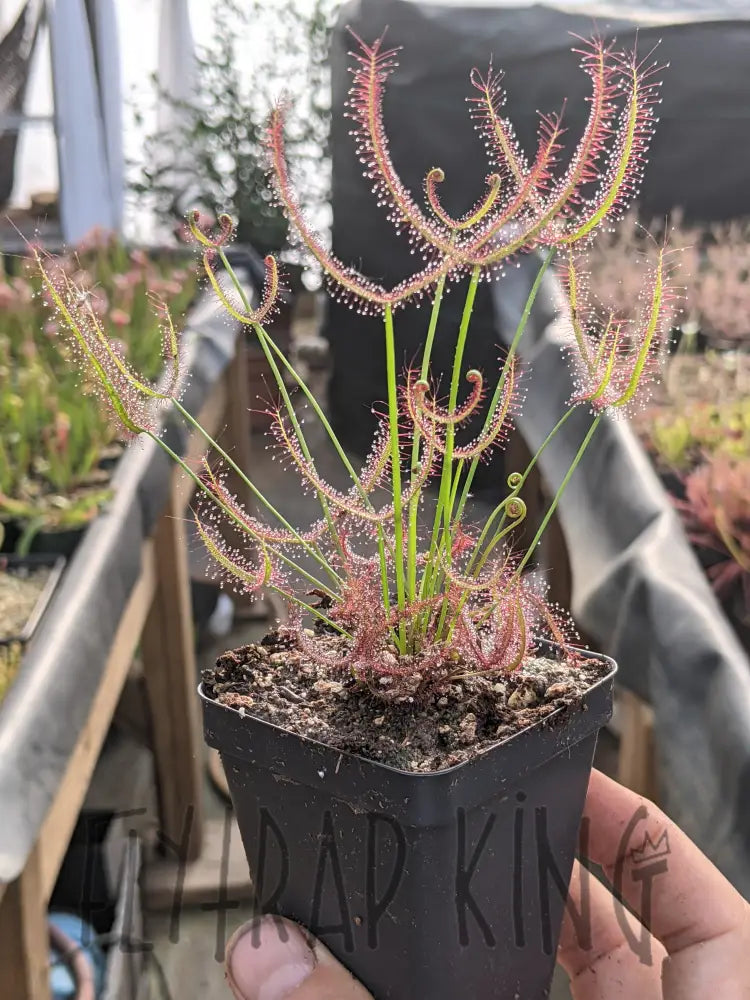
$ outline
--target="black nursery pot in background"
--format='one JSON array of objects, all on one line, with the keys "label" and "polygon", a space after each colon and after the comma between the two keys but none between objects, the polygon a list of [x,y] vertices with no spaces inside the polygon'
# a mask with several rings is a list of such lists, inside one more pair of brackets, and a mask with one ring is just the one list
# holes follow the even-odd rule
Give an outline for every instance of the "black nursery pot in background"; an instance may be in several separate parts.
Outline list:
[{"label": "black nursery pot in background", "polygon": [[29,552],[34,553],[39,553],[59,555],[69,559],[73,556],[87,529],[88,524],[59,530],[42,530],[35,534],[31,542]]},{"label": "black nursery pot in background", "polygon": [[60,556],[70,560],[81,541],[89,524],[58,530],[44,529],[34,532],[27,545],[22,544],[24,540],[24,524],[14,521],[4,522],[4,535],[0,549],[0,553],[14,554],[21,548],[26,548],[26,554]]},{"label": "black nursery pot in background", "polygon": [[371,991],[376,1000],[456,1000],[457,996],[538,1000],[548,996],[563,910],[598,732],[611,716],[614,662],[605,661],[612,670],[587,692],[584,709],[558,713],[459,766],[430,774],[406,773],[305,739],[202,696],[206,742],[220,751],[256,890],[259,909],[293,918],[312,930]]}]

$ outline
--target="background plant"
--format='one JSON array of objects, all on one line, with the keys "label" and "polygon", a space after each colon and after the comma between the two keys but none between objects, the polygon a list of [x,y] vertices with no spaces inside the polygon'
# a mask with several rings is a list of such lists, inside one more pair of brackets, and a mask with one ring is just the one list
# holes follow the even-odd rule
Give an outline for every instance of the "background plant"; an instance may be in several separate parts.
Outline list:
[{"label": "background plant", "polygon": [[718,555],[717,561],[706,570],[718,594],[726,598],[736,587],[740,587],[746,612],[750,612],[750,456],[735,458],[722,454],[712,456],[685,478],[685,499],[676,501],[691,540],[696,545]]},{"label": "background plant", "polygon": [[642,437],[660,467],[682,473],[690,471],[707,458],[720,455],[730,458],[750,458],[750,397],[744,396],[722,403],[714,403],[692,399],[649,410],[638,423]]},{"label": "background plant", "polygon": [[[58,527],[73,526],[89,519],[108,492],[103,485],[108,476],[96,467],[102,455],[121,435],[121,429],[94,390],[96,386],[75,366],[72,348],[59,342],[57,323],[50,319],[38,270],[22,260],[13,274],[0,272],[0,518],[20,520],[32,532],[43,526]],[[95,311],[108,335],[141,371],[153,378],[163,366],[158,337],[158,318],[149,299],[164,301],[180,316],[195,293],[195,277],[190,270],[166,259],[152,259],[140,251],[131,252],[113,237],[96,232],[77,250],[57,259],[49,266],[75,282],[81,307]]]},{"label": "background plant", "polygon": [[[470,108],[490,160],[486,189],[459,219],[446,213],[439,193],[446,176],[436,167],[426,176],[424,205],[402,185],[391,158],[381,112],[385,87],[396,66],[396,51],[357,40],[350,108],[358,152],[379,203],[422,260],[412,275],[389,289],[333,257],[310,223],[292,183],[285,142],[285,107],[275,106],[265,137],[278,197],[304,248],[328,277],[332,293],[383,319],[388,391],[370,456],[361,471],[352,466],[315,396],[266,331],[277,300],[281,280],[275,257],[266,257],[266,288],[254,309],[228,264],[225,247],[233,232],[232,218],[222,214],[215,234],[201,229],[199,212],[191,216],[191,231],[202,247],[203,272],[229,313],[254,331],[277,383],[283,405],[273,413],[273,437],[282,457],[320,501],[321,520],[306,528],[294,527],[182,406],[180,342],[167,319],[163,327],[163,350],[172,372],[170,387],[157,389],[132,368],[113,346],[93,310],[81,310],[75,282],[37,257],[40,274],[61,320],[104,388],[118,417],[131,432],[149,435],[193,478],[199,490],[195,525],[222,575],[246,591],[269,587],[286,597],[295,612],[288,639],[332,671],[349,672],[384,698],[426,696],[448,682],[475,674],[514,670],[523,663],[541,634],[565,641],[568,623],[523,572],[604,414],[631,409],[658,375],[674,306],[673,255],[662,244],[639,289],[639,308],[632,316],[600,315],[589,289],[583,249],[636,192],[654,123],[653,107],[658,98],[657,67],[597,39],[580,46],[581,65],[591,82],[590,115],[583,135],[564,160],[561,116],[542,116],[536,155],[528,160],[518,148],[510,121],[505,117],[501,73],[473,71]],[[525,470],[510,474],[507,492],[484,525],[472,524],[468,503],[478,463],[505,440],[520,400],[519,342],[546,269],[556,256],[568,296],[566,356],[576,372],[576,389],[568,409]],[[464,372],[463,359],[478,284],[496,277],[520,253],[540,251],[540,269],[515,336],[496,373]],[[590,426],[529,547],[516,553],[510,543],[527,510],[522,494],[529,472],[571,414],[581,407],[591,412]],[[450,286],[467,275],[470,279],[446,395],[437,384],[430,363],[441,303]],[[352,479],[348,492],[335,490],[319,476],[287,378],[324,430]],[[159,409],[169,402],[222,462],[193,470],[159,438]],[[402,303],[427,298],[431,303],[422,356],[401,376],[393,324]],[[224,472],[238,473],[253,495],[261,516],[248,512],[227,489]],[[235,549],[224,542],[218,526],[225,518],[244,534],[246,545]],[[474,440],[458,443],[457,432],[470,417],[482,413],[484,422]],[[423,506],[426,486],[433,482],[438,496],[431,515]],[[303,628],[305,612],[317,622],[317,638]]]},{"label": "background plant", "polygon": [[328,138],[330,106],[327,58],[330,31],[339,3],[335,0],[251,0],[241,3],[230,0],[213,0],[213,37],[196,51],[195,99],[180,102],[157,87],[158,98],[173,106],[177,123],[169,134],[156,133],[147,137],[141,178],[134,184],[135,193],[152,197],[159,220],[166,223],[183,222],[187,209],[198,205],[214,219],[222,212],[229,212],[236,221],[238,241],[254,246],[260,253],[277,252],[285,246],[288,224],[267,185],[264,141],[267,110],[283,89],[293,100],[294,111],[290,119],[290,156],[306,180],[306,209],[319,219],[329,200]]}]

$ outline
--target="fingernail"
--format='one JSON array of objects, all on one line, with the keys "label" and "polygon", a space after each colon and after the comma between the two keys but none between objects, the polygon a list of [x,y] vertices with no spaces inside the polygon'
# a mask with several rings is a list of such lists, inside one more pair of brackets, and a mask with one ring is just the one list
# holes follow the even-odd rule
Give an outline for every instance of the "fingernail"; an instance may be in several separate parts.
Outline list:
[{"label": "fingernail", "polygon": [[285,1000],[305,981],[315,968],[316,962],[314,954],[301,930],[289,922],[269,916],[260,918],[246,925],[238,931],[228,946],[227,973],[230,985],[240,1000]]}]

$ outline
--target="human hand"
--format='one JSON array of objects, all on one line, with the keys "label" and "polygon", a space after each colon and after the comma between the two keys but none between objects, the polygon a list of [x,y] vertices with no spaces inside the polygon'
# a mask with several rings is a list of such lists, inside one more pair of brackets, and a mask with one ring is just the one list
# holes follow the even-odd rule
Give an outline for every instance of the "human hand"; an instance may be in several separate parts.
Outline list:
[{"label": "human hand", "polygon": [[[588,882],[591,939],[582,947],[570,909],[563,923],[558,959],[571,978],[574,1000],[703,1000],[712,994],[721,1000],[750,1000],[750,907],[692,843],[657,807],[597,772],[592,773],[585,812],[590,822],[589,857],[602,867],[611,884],[616,884],[629,905],[638,913],[643,886],[629,852],[642,843],[646,833],[655,845],[666,831],[670,847],[667,870],[652,881],[650,930],[653,936],[643,948],[633,949],[632,941],[642,941],[643,928],[602,883],[588,875],[576,864],[570,886],[570,905],[580,914],[583,886]],[[369,993],[310,934],[291,922],[268,916],[237,931],[227,950],[227,979],[237,1000],[372,1000]],[[635,839],[623,835],[643,807]],[[652,957],[649,965],[643,961],[644,952]]]},{"label": "human hand", "polygon": [[[611,886],[615,886],[634,912],[648,921],[649,931],[616,900],[608,888],[593,877],[588,877],[576,862],[568,896],[575,913],[581,913],[583,878],[589,883],[590,947],[582,948],[569,906],[564,919],[557,959],[570,977],[574,1000],[705,1000],[713,995],[721,1000],[750,1000],[750,906],[689,839],[653,804],[594,770],[590,779],[585,814],[589,821],[588,859],[600,865]],[[649,893],[644,892],[643,872],[633,860],[632,850],[643,846],[646,835],[655,846],[666,833],[669,851],[663,871],[653,879]],[[649,915],[643,912],[642,901],[648,900]],[[646,947],[633,948],[633,941],[642,942]],[[650,964],[644,963],[644,955],[651,956]]]},{"label": "human hand", "polygon": [[266,916],[239,929],[230,941],[227,950],[227,980],[237,1000],[372,1000],[371,996],[331,954],[325,947],[296,923],[271,916]]}]

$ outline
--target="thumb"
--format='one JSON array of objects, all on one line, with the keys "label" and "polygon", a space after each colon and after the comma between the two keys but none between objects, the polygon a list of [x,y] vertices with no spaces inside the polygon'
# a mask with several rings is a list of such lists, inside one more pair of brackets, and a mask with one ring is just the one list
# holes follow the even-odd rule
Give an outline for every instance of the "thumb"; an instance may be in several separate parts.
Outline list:
[{"label": "thumb", "polygon": [[297,924],[279,917],[265,916],[244,925],[234,934],[227,948],[227,980],[237,1000],[372,1000],[371,996],[331,954],[325,947]]}]

